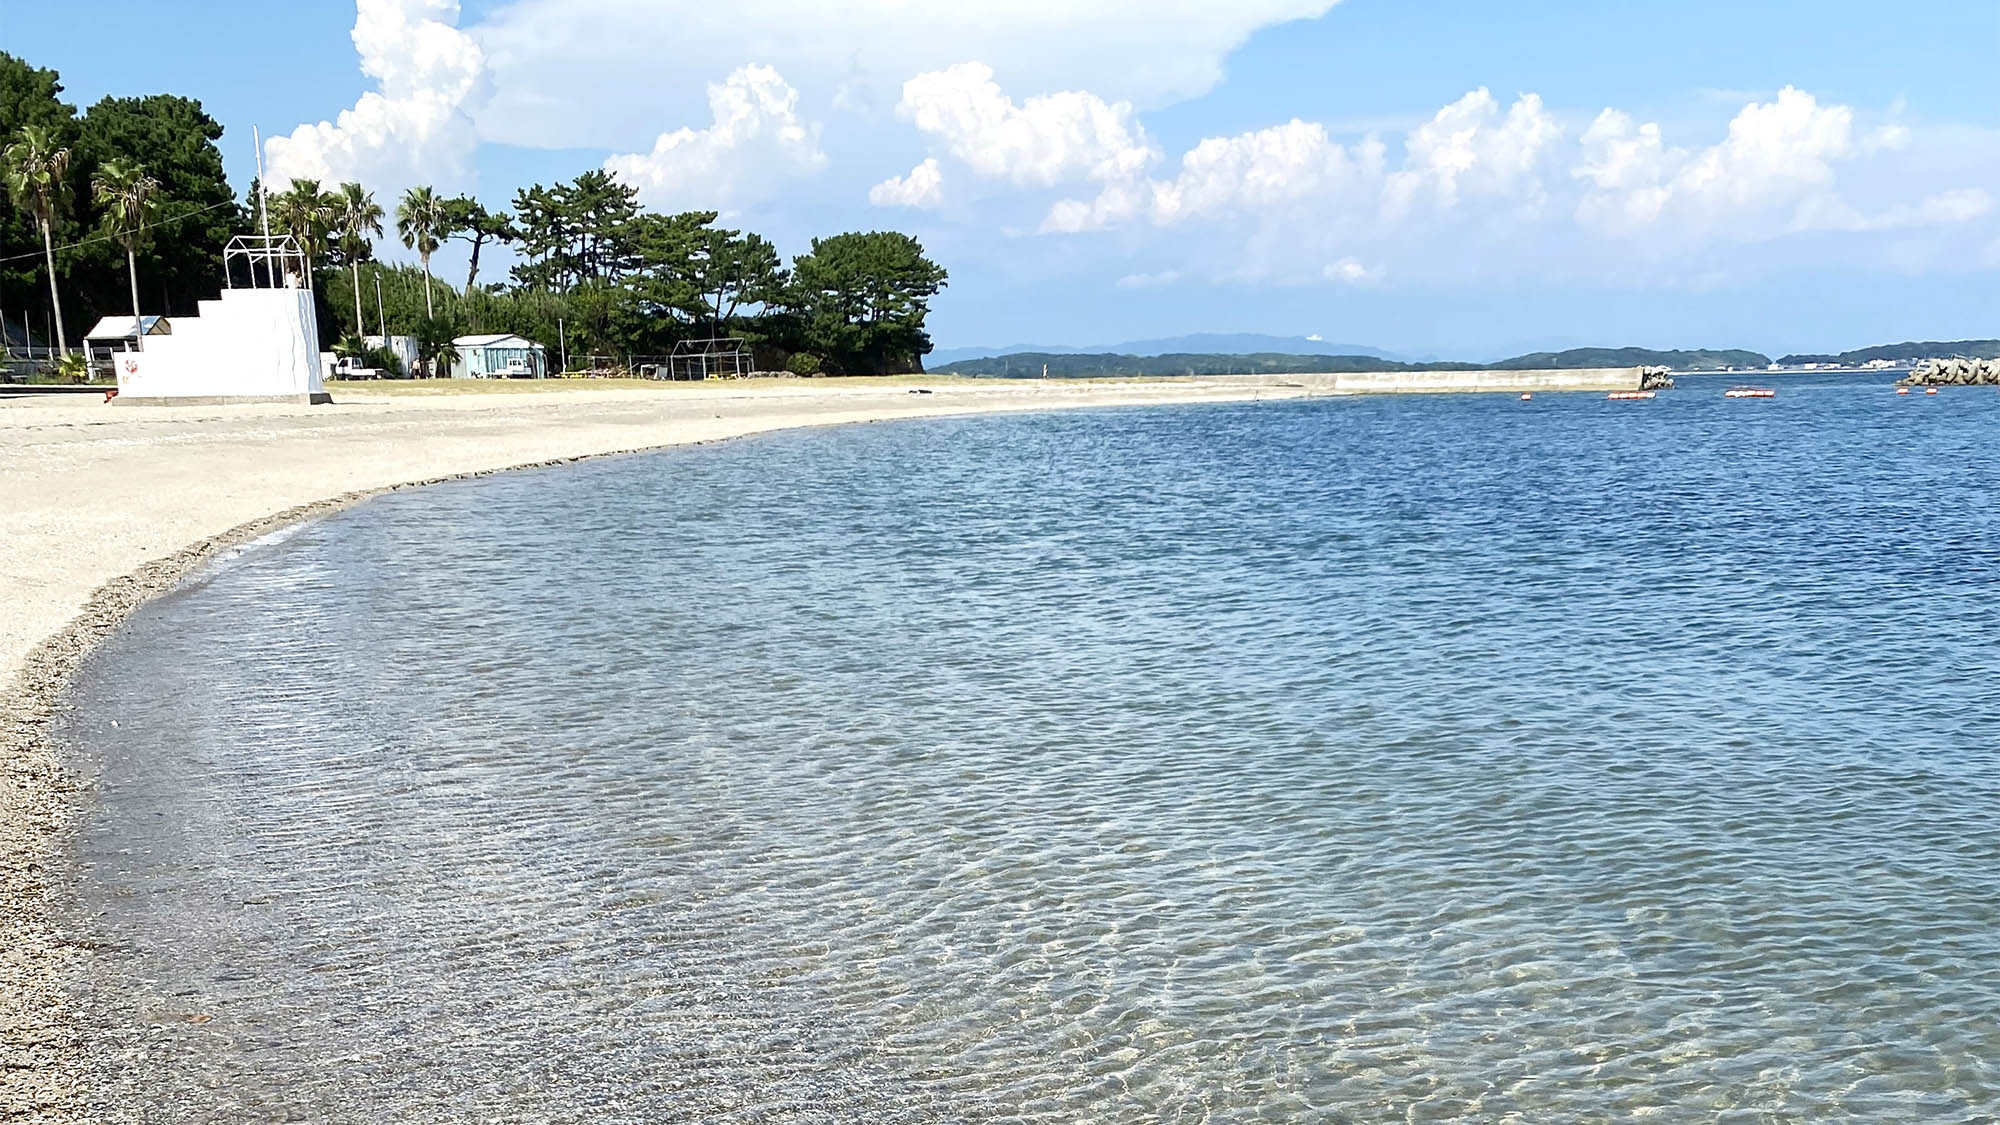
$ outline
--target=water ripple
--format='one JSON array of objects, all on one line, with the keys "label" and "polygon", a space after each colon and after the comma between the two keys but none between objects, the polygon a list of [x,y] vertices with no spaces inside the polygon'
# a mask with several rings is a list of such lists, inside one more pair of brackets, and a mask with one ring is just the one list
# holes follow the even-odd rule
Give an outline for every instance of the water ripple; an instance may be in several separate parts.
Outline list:
[{"label": "water ripple", "polygon": [[308,528],[139,613],[80,677],[68,736],[102,784],[79,845],[78,923],[107,949],[83,995],[105,1116],[125,1120],[932,1122],[1972,1120],[2000,1115],[2000,767],[1996,397],[1967,392],[1914,403],[1850,380],[1806,380],[1765,404],[1684,391],[1635,410],[1578,397],[1369,400],[927,422],[792,435],[400,492]]}]

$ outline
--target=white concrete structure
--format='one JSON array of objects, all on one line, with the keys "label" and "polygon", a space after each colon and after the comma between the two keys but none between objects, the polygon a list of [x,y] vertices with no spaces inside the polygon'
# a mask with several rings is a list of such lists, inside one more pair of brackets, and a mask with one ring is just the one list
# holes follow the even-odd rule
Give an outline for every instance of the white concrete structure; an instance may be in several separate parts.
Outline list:
[{"label": "white concrete structure", "polygon": [[201,403],[247,401],[326,402],[313,297],[308,289],[279,287],[225,290],[220,299],[199,301],[199,316],[174,318],[172,335],[146,338],[145,351],[115,356],[120,403]]}]

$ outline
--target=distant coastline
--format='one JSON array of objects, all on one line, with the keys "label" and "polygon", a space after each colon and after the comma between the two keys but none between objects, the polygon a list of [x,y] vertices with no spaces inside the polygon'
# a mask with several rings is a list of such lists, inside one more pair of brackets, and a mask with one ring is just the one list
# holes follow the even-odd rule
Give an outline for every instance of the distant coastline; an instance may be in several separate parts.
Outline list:
[{"label": "distant coastline", "polygon": [[991,378],[1041,378],[1200,376],[1231,374],[1293,375],[1464,370],[1568,370],[1627,367],[1666,367],[1678,373],[1782,372],[1893,370],[1907,369],[1927,359],[2000,358],[2000,339],[1894,343],[1835,354],[1788,354],[1775,359],[1763,353],[1739,349],[1574,348],[1562,351],[1529,353],[1490,363],[1406,361],[1372,349],[1368,353],[1234,352],[1185,351],[1160,353],[1023,351],[934,364],[936,373]]}]

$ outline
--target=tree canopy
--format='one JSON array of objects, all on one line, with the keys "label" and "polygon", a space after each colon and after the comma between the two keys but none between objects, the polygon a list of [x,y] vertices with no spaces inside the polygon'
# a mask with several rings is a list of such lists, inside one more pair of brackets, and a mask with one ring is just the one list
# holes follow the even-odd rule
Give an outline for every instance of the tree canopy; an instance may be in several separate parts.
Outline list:
[{"label": "tree canopy", "polygon": [[[789,264],[771,239],[722,224],[716,211],[652,212],[642,205],[637,190],[600,168],[566,182],[522,188],[506,211],[420,184],[379,203],[366,185],[294,180],[267,197],[272,232],[292,234],[306,253],[325,340],[417,329],[433,344],[449,332],[515,332],[572,355],[663,356],[681,341],[733,335],[748,340],[760,368],[852,374],[918,371],[931,346],[924,322],[947,276],[914,238],[893,232],[852,233],[819,239]],[[46,342],[42,319],[60,295],[71,333],[104,315],[131,312],[133,286],[146,313],[185,314],[225,286],[221,252],[232,234],[256,228],[259,191],[254,183],[240,203],[224,176],[220,127],[195,100],[169,95],[103,99],[81,115],[63,100],[59,75],[0,52],[0,151],[32,137],[22,154],[23,189],[0,200],[0,309],[15,328],[28,313],[38,344]],[[449,241],[465,244],[470,258],[462,289],[434,277],[430,260]],[[420,261],[416,269],[373,261],[384,228]],[[513,248],[506,282],[481,284],[482,255],[499,245]]]},{"label": "tree canopy", "polygon": [[946,271],[924,257],[920,244],[908,235],[891,232],[840,235],[812,241],[812,251],[795,261],[793,285],[796,306],[805,318],[807,335],[819,343],[836,373],[920,371],[920,357],[931,349],[923,326],[929,300],[946,285]]},{"label": "tree canopy", "polygon": [[[221,248],[243,220],[225,176],[218,143],[224,131],[195,100],[169,95],[102,99],[81,115],[63,100],[59,75],[0,51],[0,149],[17,142],[27,126],[43,128],[54,145],[70,151],[62,206],[51,231],[69,342],[101,316],[129,311],[129,274],[110,200],[100,200],[93,188],[103,164],[115,160],[157,185],[149,200],[146,231],[138,233],[134,257],[144,303],[154,312],[193,312],[199,299],[213,297],[222,284]],[[0,197],[0,311],[16,334],[26,313],[38,346],[45,343],[51,298],[40,232],[31,210]]]}]

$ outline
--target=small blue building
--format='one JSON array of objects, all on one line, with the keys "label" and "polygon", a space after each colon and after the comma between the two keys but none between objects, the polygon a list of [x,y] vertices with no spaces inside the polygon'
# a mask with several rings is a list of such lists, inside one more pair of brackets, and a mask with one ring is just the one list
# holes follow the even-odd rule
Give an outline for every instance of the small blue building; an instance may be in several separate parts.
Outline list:
[{"label": "small blue building", "polygon": [[452,341],[459,354],[459,361],[450,368],[449,375],[454,378],[547,378],[546,348],[517,334],[464,335]]}]

